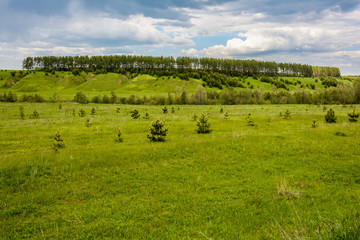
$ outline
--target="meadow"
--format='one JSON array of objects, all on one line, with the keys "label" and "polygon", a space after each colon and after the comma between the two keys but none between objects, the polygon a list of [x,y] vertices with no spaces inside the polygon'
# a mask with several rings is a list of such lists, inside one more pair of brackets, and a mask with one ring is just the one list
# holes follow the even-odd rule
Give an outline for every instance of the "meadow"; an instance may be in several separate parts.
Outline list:
[{"label": "meadow", "polygon": [[[162,110],[163,106],[100,104],[52,103],[0,103],[0,239],[238,239],[360,239],[360,123],[349,123],[347,113],[352,112],[354,107],[359,111],[360,105],[348,106],[335,105],[331,106],[297,105],[167,106],[169,112],[165,115]],[[155,119],[164,120],[169,130],[165,142],[150,142],[147,138],[150,123]],[[208,134],[195,133],[196,122],[192,117],[202,112],[208,112],[212,132]],[[58,130],[66,146],[57,151],[53,149],[54,135]],[[325,123],[324,116],[331,107],[337,115],[337,123]],[[123,142],[116,142],[116,128],[121,128],[123,132]],[[136,108],[141,115],[139,119],[133,119],[129,112]],[[249,126],[247,119],[249,112],[256,126]],[[86,111],[86,117],[80,117],[78,113],[81,108]],[[35,109],[39,114],[39,118],[31,118]],[[290,119],[284,119],[284,113],[290,111]],[[24,120],[20,115],[19,107],[24,109]],[[150,119],[144,119],[145,112],[149,114]],[[92,107],[96,110],[94,115],[90,115]],[[315,119],[317,127],[311,127]],[[91,122],[86,127],[87,117]]]}]

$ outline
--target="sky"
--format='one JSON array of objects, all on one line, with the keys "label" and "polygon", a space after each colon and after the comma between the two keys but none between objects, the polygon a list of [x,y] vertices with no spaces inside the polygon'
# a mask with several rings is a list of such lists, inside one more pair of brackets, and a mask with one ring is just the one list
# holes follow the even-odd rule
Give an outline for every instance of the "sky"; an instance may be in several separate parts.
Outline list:
[{"label": "sky", "polygon": [[342,75],[360,75],[360,0],[304,0],[300,1],[280,0],[158,0],[28,0],[0,0],[0,69],[21,69],[23,59],[28,56],[111,55],[182,56],[246,59],[281,62],[291,62],[322,66],[340,67]]}]

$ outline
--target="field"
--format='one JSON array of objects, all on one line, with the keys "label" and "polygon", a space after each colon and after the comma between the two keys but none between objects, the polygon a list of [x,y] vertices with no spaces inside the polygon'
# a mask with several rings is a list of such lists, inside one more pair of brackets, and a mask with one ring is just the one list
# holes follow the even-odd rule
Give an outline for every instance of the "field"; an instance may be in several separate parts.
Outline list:
[{"label": "field", "polygon": [[[106,105],[63,103],[0,103],[0,239],[245,239],[359,239],[360,228],[360,123],[349,123],[347,113],[354,110],[349,106],[325,106],[334,110],[337,117],[337,123],[329,124],[324,121],[325,112],[322,106],[310,105],[168,106],[169,113],[163,115],[162,106]],[[151,143],[147,138],[151,121],[158,118],[164,120],[169,130],[165,142]],[[193,115],[208,112],[212,131],[208,134],[197,134]],[[66,147],[53,151],[54,134],[59,131]],[[123,130],[123,142],[115,142],[117,127]],[[136,108],[142,116],[134,121],[128,112]],[[249,126],[246,119],[250,112],[256,126]],[[25,119],[21,120],[19,107],[24,107]],[[283,116],[286,110],[290,111],[291,118],[285,120]],[[87,115],[81,118],[77,113],[83,108]],[[30,118],[35,109],[39,114],[39,118]],[[146,112],[151,116],[149,120],[142,118]],[[90,119],[91,126],[85,126],[86,118]],[[89,115],[93,106],[96,111],[95,115]],[[312,127],[313,120],[317,121],[317,127]],[[227,111],[229,119],[223,118]],[[173,106],[176,113],[170,113]],[[354,106],[359,112],[360,106]]]}]

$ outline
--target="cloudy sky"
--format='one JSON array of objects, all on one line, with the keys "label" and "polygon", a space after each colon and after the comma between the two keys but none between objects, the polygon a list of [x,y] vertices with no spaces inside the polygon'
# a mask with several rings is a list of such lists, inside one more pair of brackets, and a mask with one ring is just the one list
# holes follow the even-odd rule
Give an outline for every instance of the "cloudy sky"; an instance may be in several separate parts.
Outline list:
[{"label": "cloudy sky", "polygon": [[241,0],[237,1],[219,0],[97,0],[0,0],[0,69],[20,69],[24,57],[29,56],[56,55],[84,55],[131,54],[161,56],[189,56],[244,59],[269,60],[279,62],[292,62],[323,66],[335,66],[340,68],[343,75],[360,74],[360,0],[305,0],[301,1],[279,0]]}]

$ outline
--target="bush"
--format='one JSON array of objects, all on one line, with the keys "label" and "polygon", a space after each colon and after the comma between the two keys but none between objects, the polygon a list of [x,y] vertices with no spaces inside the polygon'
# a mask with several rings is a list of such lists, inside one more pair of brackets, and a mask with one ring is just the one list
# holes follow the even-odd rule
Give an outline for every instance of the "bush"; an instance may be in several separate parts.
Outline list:
[{"label": "bush", "polygon": [[328,123],[336,123],[337,117],[335,116],[335,112],[330,108],[326,115],[325,116],[325,121]]},{"label": "bush", "polygon": [[209,133],[212,131],[210,130],[211,124],[209,123],[208,116],[206,113],[201,113],[199,117],[198,116],[197,127],[196,132],[200,134],[205,133]]},{"label": "bush", "polygon": [[291,112],[287,109],[285,112],[283,117],[285,118],[283,119],[290,119],[291,117]]},{"label": "bush", "polygon": [[168,128],[165,127],[165,122],[162,121],[157,119],[152,122],[149,129],[150,131],[150,135],[147,135],[147,138],[154,142],[164,142],[167,134]]},{"label": "bush", "polygon": [[96,111],[94,107],[93,107],[91,111],[91,115],[95,115],[96,113]]},{"label": "bush", "polygon": [[24,108],[25,107],[21,106],[19,107],[20,115],[20,116],[23,121],[25,117]]},{"label": "bush", "polygon": [[89,118],[86,118],[85,123],[86,128],[87,127],[91,127],[92,125],[92,124]]},{"label": "bush", "polygon": [[123,134],[121,128],[117,128],[116,131],[116,137],[115,141],[118,142],[123,142],[123,137],[122,136]]},{"label": "bush", "polygon": [[145,119],[150,119],[150,117],[148,113],[146,111],[144,118]]},{"label": "bush", "polygon": [[33,113],[30,117],[30,118],[34,118],[35,119],[39,118],[39,114],[35,109]]},{"label": "bush", "polygon": [[168,112],[168,110],[166,106],[162,109],[164,114],[167,114]]},{"label": "bush", "polygon": [[255,124],[253,119],[252,118],[250,113],[249,112],[247,119],[247,125],[250,126],[254,126],[257,124]]},{"label": "bush", "polygon": [[88,98],[86,96],[83,92],[77,92],[77,93],[74,98],[74,101],[79,103],[86,104],[89,102]]},{"label": "bush", "polygon": [[80,117],[85,117],[86,115],[86,114],[85,110],[81,109],[80,109],[78,113]]}]

